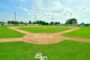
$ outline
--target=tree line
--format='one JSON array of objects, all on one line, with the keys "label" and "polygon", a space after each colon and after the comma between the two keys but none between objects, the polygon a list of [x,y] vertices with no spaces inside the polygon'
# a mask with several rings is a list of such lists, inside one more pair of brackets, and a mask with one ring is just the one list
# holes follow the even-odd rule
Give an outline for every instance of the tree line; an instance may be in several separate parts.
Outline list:
[{"label": "tree line", "polygon": [[0,22],[0,24],[3,24],[5,22]]},{"label": "tree line", "polygon": [[[45,25],[60,25],[60,22],[55,22],[51,21],[49,24],[49,22],[41,21],[43,20],[39,20],[37,21],[33,21],[35,22],[30,21],[26,23],[27,22],[19,21],[9,21],[6,23],[11,24],[32,24]],[[77,24],[77,22],[78,24],[77,19],[73,18],[69,19],[64,23],[67,24]],[[0,24],[4,24],[4,22],[0,22]]]},{"label": "tree line", "polygon": [[77,22],[78,24],[77,19],[73,18],[69,19],[68,19],[65,24],[77,24]]},{"label": "tree line", "polygon": [[39,20],[41,21],[33,21],[35,22],[30,21],[26,23],[27,22],[20,21],[22,22],[16,21],[9,21],[6,23],[11,24],[32,24],[45,25],[60,25],[60,22],[50,22],[50,23],[43,21]]}]

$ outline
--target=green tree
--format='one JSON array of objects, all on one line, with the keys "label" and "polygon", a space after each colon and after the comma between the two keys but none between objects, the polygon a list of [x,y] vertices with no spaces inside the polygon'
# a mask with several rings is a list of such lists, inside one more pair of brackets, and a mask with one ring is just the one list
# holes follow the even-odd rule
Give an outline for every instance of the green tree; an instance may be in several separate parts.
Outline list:
[{"label": "green tree", "polygon": [[0,22],[0,24],[4,24],[4,22]]},{"label": "green tree", "polygon": [[29,24],[32,24],[31,20],[30,22],[29,20]]},{"label": "green tree", "polygon": [[67,20],[65,24],[77,24],[77,22],[78,24],[77,19],[73,18],[68,20]]},{"label": "green tree", "polygon": [[10,21],[7,22],[8,24],[12,24],[12,22]]},{"label": "green tree", "polygon": [[20,22],[18,21],[9,21],[6,23],[11,24],[20,24]]},{"label": "green tree", "polygon": [[39,21],[34,21],[33,24],[45,25],[48,25],[48,23],[44,21],[38,20]]},{"label": "green tree", "polygon": [[55,25],[55,23],[54,22],[50,22],[50,25]]},{"label": "green tree", "polygon": [[81,24],[85,24],[83,21]]},{"label": "green tree", "polygon": [[55,22],[55,25],[60,25],[60,22]]},{"label": "green tree", "polygon": [[21,24],[25,24],[22,20],[20,23]]}]

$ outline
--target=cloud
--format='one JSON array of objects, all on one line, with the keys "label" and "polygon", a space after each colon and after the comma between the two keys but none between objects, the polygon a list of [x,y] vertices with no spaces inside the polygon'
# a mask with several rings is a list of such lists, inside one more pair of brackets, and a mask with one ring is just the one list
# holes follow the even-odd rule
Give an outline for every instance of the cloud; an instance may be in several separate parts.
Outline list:
[{"label": "cloud", "polygon": [[26,12],[29,12],[29,9],[22,7],[24,6],[18,6],[20,7],[16,7]]},{"label": "cloud", "polygon": [[[53,5],[49,6],[48,8],[43,8],[43,13],[47,14],[47,15],[53,15],[58,17],[58,16],[62,16],[63,17],[65,15],[69,16],[71,12],[71,13],[73,12],[72,9],[63,6],[60,2],[54,2]],[[68,14],[69,14],[69,15]]]},{"label": "cloud", "polygon": [[[54,16],[54,20],[64,22],[68,19],[70,18],[70,17],[71,12],[73,16],[72,15],[72,19],[74,17],[79,18],[81,18],[81,16],[85,15],[78,12],[73,11],[72,9],[67,7],[63,6],[63,4],[59,1],[52,2],[52,4],[47,6],[46,8],[44,4],[43,5],[43,0],[37,1],[39,0],[34,0],[35,4],[35,7],[33,4],[32,9],[25,8],[23,5],[19,7],[18,8],[26,12],[30,19],[31,17],[32,20],[36,20],[34,19],[36,14],[37,18],[37,20],[44,20],[49,22],[52,21],[52,16]],[[80,10],[85,9],[83,8],[77,8]],[[87,10],[86,8],[85,10]],[[73,14],[74,14],[75,15],[73,15]]]},{"label": "cloud", "polygon": [[24,6],[17,7],[19,8],[26,12],[34,21],[34,17],[36,14],[37,18],[37,19],[42,20],[43,19],[44,20],[51,21],[52,20],[52,16],[54,16],[54,19],[58,21],[62,18],[65,18],[66,19],[65,15],[66,17],[66,14],[68,19],[69,16],[71,12],[72,14],[72,10],[69,8],[65,7],[60,3],[62,2],[56,1],[57,2],[52,2],[52,5],[50,5],[47,7],[46,8],[43,4],[43,0],[38,1],[38,0],[33,1],[36,3],[36,6],[33,6],[31,10],[23,7]]},{"label": "cloud", "polygon": [[[5,4],[1,2],[0,7],[10,12],[13,12],[15,10],[19,12],[21,8],[22,11],[25,11],[21,13],[22,14],[21,16],[24,15],[23,16],[27,14],[28,15],[24,17],[28,18],[26,17],[28,16],[30,18],[33,20],[34,20],[34,16],[37,15],[37,19],[43,19],[41,20],[51,21],[52,15],[54,15],[54,19],[58,21],[64,21],[70,17],[70,13],[72,13],[72,17],[74,17],[78,19],[79,21],[83,21],[81,20],[85,21],[85,19],[89,21],[90,20],[89,16],[90,18],[90,10],[88,9],[90,9],[89,5],[90,5],[88,1],[89,0],[81,0],[83,1],[79,0],[13,0],[15,1],[9,0],[10,4],[8,5]],[[22,13],[24,13],[23,15]],[[23,17],[22,18],[23,20]]]},{"label": "cloud", "polygon": [[86,7],[78,6],[77,8],[82,11],[87,12],[89,9]]},{"label": "cloud", "polygon": [[35,2],[37,7],[40,8],[38,7],[43,7],[43,0],[34,0],[34,2]]}]

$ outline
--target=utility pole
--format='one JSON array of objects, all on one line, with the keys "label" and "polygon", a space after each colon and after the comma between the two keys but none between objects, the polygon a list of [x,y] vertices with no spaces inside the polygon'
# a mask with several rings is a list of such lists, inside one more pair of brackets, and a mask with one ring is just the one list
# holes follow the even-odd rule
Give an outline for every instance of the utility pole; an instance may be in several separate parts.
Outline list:
[{"label": "utility pole", "polygon": [[34,17],[35,23],[36,24],[37,17],[35,13]]}]

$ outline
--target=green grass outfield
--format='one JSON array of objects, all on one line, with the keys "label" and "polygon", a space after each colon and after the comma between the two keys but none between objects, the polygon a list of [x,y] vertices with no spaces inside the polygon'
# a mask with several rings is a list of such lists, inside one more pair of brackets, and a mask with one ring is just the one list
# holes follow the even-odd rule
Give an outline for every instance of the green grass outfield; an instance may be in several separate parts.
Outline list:
[{"label": "green grass outfield", "polygon": [[24,34],[18,32],[10,29],[8,27],[10,26],[0,26],[0,38],[17,38],[25,36],[24,35]]},{"label": "green grass outfield", "polygon": [[19,28],[19,29],[33,33],[55,33],[65,31],[70,29],[71,28],[67,28],[56,26],[57,27],[53,26],[55,27],[42,26],[40,27],[27,27]]},{"label": "green grass outfield", "polygon": [[34,58],[36,53],[41,53],[44,55],[42,56],[47,56],[48,58],[48,60],[90,60],[90,43],[80,42],[78,42],[65,40],[63,41],[58,43],[45,45],[34,44],[22,42],[12,42],[8,43],[10,42],[6,43],[0,43],[0,60],[39,60],[41,59],[36,59]]},{"label": "green grass outfield", "polygon": [[63,36],[70,37],[75,37],[86,38],[90,39],[90,27],[78,27],[82,29],[77,30],[67,33],[63,34]]}]

